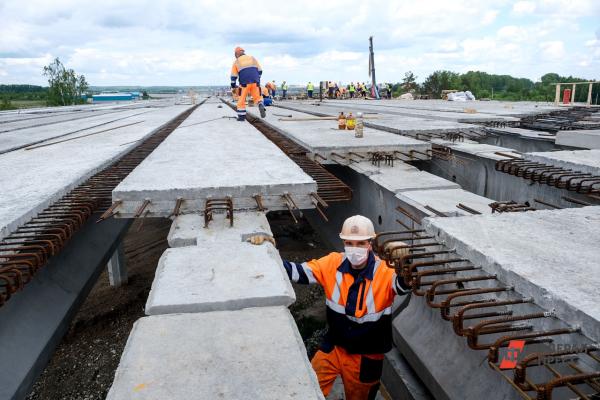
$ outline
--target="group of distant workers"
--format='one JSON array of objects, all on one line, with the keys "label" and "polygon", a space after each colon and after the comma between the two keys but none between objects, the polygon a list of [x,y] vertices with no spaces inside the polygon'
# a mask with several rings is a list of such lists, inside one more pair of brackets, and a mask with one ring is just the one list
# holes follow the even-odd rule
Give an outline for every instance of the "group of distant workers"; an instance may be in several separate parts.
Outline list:
[{"label": "group of distant workers", "polygon": [[[262,68],[258,61],[253,56],[245,54],[245,50],[240,47],[235,47],[234,54],[236,59],[233,64],[231,70],[231,87],[234,100],[237,99],[237,111],[238,121],[245,121],[246,117],[246,99],[249,94],[252,98],[254,103],[258,105],[259,111],[262,118],[266,118],[266,111],[265,106],[271,106],[277,92],[277,86],[274,80],[268,82],[261,88],[260,82],[262,74]],[[353,81],[345,87],[332,81],[325,82],[328,98],[333,99],[340,99],[360,97],[367,98],[372,88],[363,83],[357,82],[356,85]],[[382,97],[392,98],[392,85],[388,83],[383,85],[380,89]],[[306,89],[308,98],[312,99],[314,94],[314,83],[308,82]],[[280,87],[283,99],[287,98],[288,85],[286,81],[283,81]],[[237,83],[239,80],[239,88]]]}]

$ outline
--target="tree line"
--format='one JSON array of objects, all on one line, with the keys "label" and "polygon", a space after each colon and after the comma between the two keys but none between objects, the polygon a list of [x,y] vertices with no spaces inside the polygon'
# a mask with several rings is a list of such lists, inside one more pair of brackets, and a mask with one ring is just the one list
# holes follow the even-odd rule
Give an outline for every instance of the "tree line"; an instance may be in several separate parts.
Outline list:
[{"label": "tree line", "polygon": [[[393,91],[396,96],[404,93],[411,92],[433,98],[441,98],[443,90],[471,91],[479,99],[486,99],[517,101],[554,101],[555,93],[555,86],[551,83],[572,82],[584,82],[588,80],[571,76],[561,76],[555,73],[548,73],[542,76],[538,83],[526,78],[516,78],[509,75],[500,75],[477,71],[472,71],[462,74],[445,70],[440,70],[434,72],[427,77],[421,85],[416,82],[417,78],[411,71],[406,72],[402,81],[393,85]],[[574,101],[583,102],[587,100],[588,85],[578,85]],[[598,104],[600,85],[593,85],[592,102]]]}]

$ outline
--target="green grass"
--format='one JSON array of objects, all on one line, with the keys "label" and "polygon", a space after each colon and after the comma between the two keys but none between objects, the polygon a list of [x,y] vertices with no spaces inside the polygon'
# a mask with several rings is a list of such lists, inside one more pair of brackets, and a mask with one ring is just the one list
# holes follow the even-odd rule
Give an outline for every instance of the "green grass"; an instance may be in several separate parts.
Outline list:
[{"label": "green grass", "polygon": [[44,100],[11,100],[11,104],[16,108],[20,108],[18,109],[24,108],[45,107],[46,105],[46,101]]}]

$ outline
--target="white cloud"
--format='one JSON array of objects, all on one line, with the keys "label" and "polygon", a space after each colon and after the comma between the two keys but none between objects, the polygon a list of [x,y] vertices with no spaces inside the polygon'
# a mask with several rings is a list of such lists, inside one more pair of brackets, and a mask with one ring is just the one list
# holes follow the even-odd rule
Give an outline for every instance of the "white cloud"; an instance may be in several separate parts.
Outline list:
[{"label": "white cloud", "polygon": [[536,3],[533,1],[519,1],[514,4],[512,9],[513,13],[514,13],[521,16],[524,15],[532,14],[536,9]]},{"label": "white cloud", "polygon": [[[377,73],[382,80],[398,82],[409,68],[422,79],[436,69],[463,70],[483,68],[492,73],[509,73],[532,78],[553,71],[594,78],[600,68],[600,50],[585,18],[600,16],[600,0],[537,0],[513,2],[506,0],[485,0],[474,2],[467,0],[431,0],[416,2],[397,0],[375,0],[368,2],[356,0],[310,0],[285,4],[274,0],[256,0],[251,3],[226,3],[214,0],[157,1],[143,0],[107,0],[92,3],[73,0],[57,0],[50,3],[43,0],[0,0],[0,70],[4,71],[1,82],[45,84],[40,68],[56,55],[79,73],[84,73],[92,85],[122,84],[163,85],[227,84],[233,49],[237,45],[242,45],[262,63],[266,79],[286,80],[291,83],[329,79],[348,81],[367,79],[368,37],[374,35]],[[251,24],[241,23],[238,16],[247,12],[252,14]],[[527,24],[523,23],[522,15],[527,15]],[[574,57],[563,58],[566,51]]]},{"label": "white cloud", "polygon": [[553,60],[558,61],[562,59],[565,55],[565,49],[563,41],[548,41],[540,43],[540,48],[542,52],[543,57],[549,60]]}]

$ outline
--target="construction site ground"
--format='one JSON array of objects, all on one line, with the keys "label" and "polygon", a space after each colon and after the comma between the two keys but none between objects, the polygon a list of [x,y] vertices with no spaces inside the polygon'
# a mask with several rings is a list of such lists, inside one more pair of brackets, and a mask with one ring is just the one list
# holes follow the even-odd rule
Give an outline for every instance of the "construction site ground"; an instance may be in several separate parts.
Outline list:
[{"label": "construction site ground", "polygon": [[[119,290],[109,286],[107,272],[104,271],[72,323],[68,332],[29,395],[27,400],[103,400],[111,386],[121,355],[134,322],[144,316],[144,308],[160,256],[168,247],[166,238],[171,224],[171,220],[159,218],[149,218],[142,220],[135,220],[123,241],[129,275],[128,284]],[[322,256],[331,251],[321,240],[305,219],[299,219],[299,223],[295,224],[288,212],[273,212],[267,215],[282,258],[298,262]],[[325,312],[323,290],[318,286],[293,285],[298,299],[291,309],[305,343],[309,357],[313,355],[325,330]]]}]

